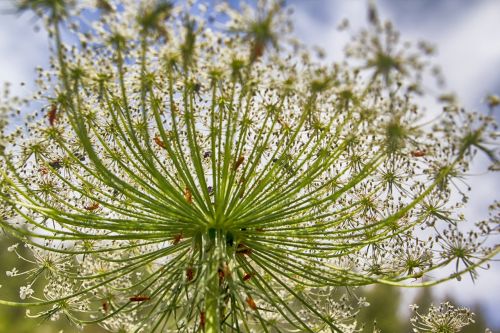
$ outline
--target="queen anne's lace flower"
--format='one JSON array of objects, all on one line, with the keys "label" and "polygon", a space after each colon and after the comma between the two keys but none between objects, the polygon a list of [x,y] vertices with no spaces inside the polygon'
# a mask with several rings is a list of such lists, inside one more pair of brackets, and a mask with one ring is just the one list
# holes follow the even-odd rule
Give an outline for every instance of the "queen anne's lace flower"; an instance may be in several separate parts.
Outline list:
[{"label": "queen anne's lace flower", "polygon": [[[461,183],[477,151],[488,155],[495,170],[498,160],[494,147],[498,144],[493,117],[465,113],[451,101],[437,119],[427,123],[416,96],[427,93],[420,83],[429,66],[430,45],[420,44],[413,48],[402,42],[393,25],[381,22],[371,9],[371,28],[356,36],[347,48],[347,61],[329,66],[318,63],[300,43],[289,37],[290,20],[280,1],[259,1],[255,8],[244,4],[235,10],[225,2],[213,7],[199,2],[87,0],[19,0],[19,10],[33,9],[47,24],[54,51],[50,69],[38,71],[39,92],[31,102],[36,111],[19,120],[31,108],[13,98],[0,106],[0,226],[24,243],[29,255],[12,246],[9,251],[30,268],[6,272],[20,281],[20,297],[37,309],[28,314],[53,320],[64,317],[79,326],[93,322],[115,332],[273,331],[314,332],[359,332],[355,317],[367,301],[350,299],[339,291],[372,283],[430,285],[471,273],[499,251],[487,246],[486,238],[498,230],[495,216],[468,233],[458,228],[464,221],[458,210],[466,199],[467,187]],[[17,119],[16,128],[7,124],[7,119]],[[20,305],[14,301],[0,300],[1,304]],[[493,98],[488,99],[491,108],[498,106]]]},{"label": "queen anne's lace flower", "polygon": [[413,331],[419,333],[458,333],[465,326],[474,322],[473,318],[474,314],[466,308],[461,307],[457,308],[447,302],[441,304],[437,307],[433,305],[430,306],[428,313],[424,314],[418,313],[417,308],[413,306],[412,309],[415,313],[415,317],[410,318],[413,326]]},{"label": "queen anne's lace flower", "polygon": [[12,270],[6,271],[6,275],[9,277],[13,277],[19,274],[19,272],[17,268],[15,266],[14,268],[10,269]]},{"label": "queen anne's lace flower", "polygon": [[29,285],[20,287],[19,296],[23,300],[32,296],[34,292],[30,284]]}]

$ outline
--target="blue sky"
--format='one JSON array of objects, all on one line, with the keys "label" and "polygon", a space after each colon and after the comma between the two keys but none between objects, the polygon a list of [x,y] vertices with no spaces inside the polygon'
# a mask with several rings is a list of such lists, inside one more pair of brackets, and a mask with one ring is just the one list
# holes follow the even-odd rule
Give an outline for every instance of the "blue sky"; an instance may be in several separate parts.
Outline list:
[{"label": "blue sky", "polygon": [[[500,94],[500,0],[378,0],[380,18],[392,20],[401,32],[403,39],[414,40],[427,40],[438,45],[438,53],[434,60],[440,64],[447,79],[447,89],[455,91],[465,107],[472,110],[485,110],[484,97],[488,94]],[[13,82],[12,91],[21,95],[29,94],[35,74],[34,66],[45,66],[48,62],[48,48],[47,35],[42,31],[34,33],[34,26],[38,23],[28,15],[17,17],[13,15],[1,16],[0,23],[0,85],[7,81]],[[328,59],[337,60],[342,59],[342,49],[348,39],[348,35],[340,33],[335,29],[342,18],[349,18],[353,27],[362,27],[366,21],[366,0],[289,0],[288,3],[295,8],[294,20],[296,35],[308,44],[320,46],[327,51]],[[487,306],[490,316],[496,327],[500,327],[500,316],[494,314],[500,311],[500,265],[497,261],[490,270],[481,272],[478,280],[475,285],[467,277],[460,282],[455,280],[433,289],[434,293],[441,296],[452,294],[462,302],[469,305],[478,302]],[[469,221],[477,221],[487,217],[487,206],[495,198],[500,199],[500,178],[496,175],[476,177],[472,176],[468,181],[474,185],[470,203],[465,212]],[[485,164],[483,159],[475,167],[473,173],[483,173]],[[432,112],[438,108],[432,100],[425,100],[426,107]],[[410,303],[412,297],[409,293],[405,300]],[[21,87],[20,82],[26,82],[27,86]],[[497,235],[496,244],[500,243]],[[2,2],[0,9],[5,8]]]}]

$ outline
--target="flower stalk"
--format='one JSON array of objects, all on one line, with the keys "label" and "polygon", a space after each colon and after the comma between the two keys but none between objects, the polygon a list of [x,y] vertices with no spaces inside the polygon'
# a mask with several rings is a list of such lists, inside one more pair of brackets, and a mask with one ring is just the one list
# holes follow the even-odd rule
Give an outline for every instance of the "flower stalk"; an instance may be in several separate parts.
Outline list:
[{"label": "flower stalk", "polygon": [[220,324],[221,320],[220,315],[220,305],[219,301],[220,297],[220,279],[219,272],[221,268],[221,263],[219,255],[219,247],[218,245],[221,241],[221,237],[220,232],[215,232],[212,239],[210,232],[207,241],[208,250],[207,257],[208,264],[206,274],[206,292],[205,300],[206,304],[206,321],[205,332],[210,333],[219,333],[221,325]]}]

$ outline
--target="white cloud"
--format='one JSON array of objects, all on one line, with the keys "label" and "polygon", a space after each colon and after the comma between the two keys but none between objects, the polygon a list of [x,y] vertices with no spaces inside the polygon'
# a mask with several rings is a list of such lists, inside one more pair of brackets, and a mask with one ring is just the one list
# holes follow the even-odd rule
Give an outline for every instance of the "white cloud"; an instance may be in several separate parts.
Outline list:
[{"label": "white cloud", "polygon": [[[416,26],[402,24],[402,36],[413,39],[423,39],[431,41],[438,45],[438,53],[436,62],[441,65],[448,82],[449,88],[455,91],[466,107],[477,108],[486,93],[491,92],[500,79],[498,75],[500,68],[500,44],[498,36],[500,29],[500,1],[492,1],[485,0],[474,2],[474,6],[469,6],[463,10],[451,7],[449,2],[447,7],[442,8],[442,12],[429,13],[424,24]],[[398,13],[387,4],[382,10],[398,23]],[[455,7],[461,7],[457,1]]]},{"label": "white cloud", "polygon": [[48,40],[47,35],[44,31],[36,32],[33,30],[38,23],[31,14],[17,15],[12,14],[10,15],[2,14],[0,22],[0,84],[7,82],[12,82],[12,93],[25,95],[30,91],[20,88],[20,83],[25,82],[29,88],[33,88],[33,83],[35,76],[35,66],[46,66],[48,62]]},{"label": "white cloud", "polygon": [[[352,1],[339,1],[335,2],[319,1],[294,1],[291,5],[295,8],[293,20],[296,34],[304,42],[311,46],[318,46],[324,49],[327,53],[328,59],[333,60],[341,60],[343,57],[343,48],[350,37],[347,33],[338,31],[337,26],[343,18],[349,19],[350,26],[354,28],[358,28],[362,26],[365,20],[366,15],[366,2],[354,0]],[[317,19],[316,15],[320,10],[322,19]],[[307,10],[303,6],[306,4]]]}]

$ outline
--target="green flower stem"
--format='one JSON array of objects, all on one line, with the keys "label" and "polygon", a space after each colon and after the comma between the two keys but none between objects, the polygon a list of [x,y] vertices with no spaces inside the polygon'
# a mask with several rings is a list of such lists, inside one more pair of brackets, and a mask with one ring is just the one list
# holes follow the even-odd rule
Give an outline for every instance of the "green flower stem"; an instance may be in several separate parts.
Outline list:
[{"label": "green flower stem", "polygon": [[[200,151],[200,146],[198,142],[196,131],[196,126],[194,118],[195,109],[193,103],[194,94],[191,92],[188,97],[188,88],[185,87],[183,95],[184,111],[184,118],[186,129],[191,160],[195,170],[195,173],[198,179],[200,186],[196,186],[191,190],[197,200],[198,204],[202,205],[204,212],[212,216],[214,212],[212,205],[207,205],[206,202],[210,202],[207,183],[206,182],[204,171],[201,160]],[[188,87],[189,84],[187,71],[184,75],[184,85]]]},{"label": "green flower stem", "polygon": [[206,316],[205,333],[216,333],[220,332],[220,323],[219,300],[220,293],[219,286],[219,278],[218,271],[220,267],[220,263],[217,246],[219,242],[220,233],[216,231],[214,239],[210,239],[210,235],[206,236],[207,244],[211,247],[206,255],[206,259],[208,260],[205,277],[206,283],[205,300]]},{"label": "green flower stem", "polygon": [[217,262],[210,264],[207,276],[208,281],[207,281],[206,312],[206,333],[218,333],[220,330],[220,321],[218,307],[219,286],[219,282],[217,272],[218,267]]},{"label": "green flower stem", "polygon": [[[222,103],[219,106],[219,130],[220,132],[218,140],[218,151],[217,156],[218,162],[217,169],[217,175],[221,180],[218,184],[219,187],[216,190],[216,203],[217,203],[215,220],[218,222],[223,219],[226,198],[224,196],[228,185],[229,171],[229,167],[232,159],[230,150],[231,144],[230,132],[232,116],[231,112],[233,108],[236,89],[236,83],[234,79],[231,83],[230,97],[230,101],[227,106]],[[222,136],[223,121],[226,116],[227,118],[225,134],[226,135]],[[227,109],[228,114],[224,113]],[[224,136],[224,145],[222,142]]]}]

